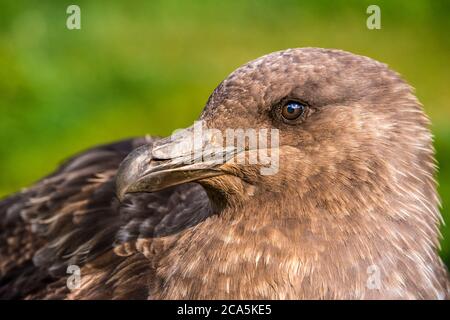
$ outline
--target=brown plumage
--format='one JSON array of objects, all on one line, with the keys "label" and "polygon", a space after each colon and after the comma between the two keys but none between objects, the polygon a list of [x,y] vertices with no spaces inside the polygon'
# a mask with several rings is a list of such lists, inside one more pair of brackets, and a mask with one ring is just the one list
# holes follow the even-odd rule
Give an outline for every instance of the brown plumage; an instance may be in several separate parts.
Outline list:
[{"label": "brown plumage", "polygon": [[[273,175],[261,175],[257,165],[231,163],[206,165],[192,170],[175,162],[183,155],[173,154],[173,141],[166,139],[139,138],[95,148],[72,158],[53,174],[27,189],[0,202],[0,296],[4,298],[135,299],[226,298],[321,299],[442,299],[450,297],[447,271],[438,255],[440,214],[435,179],[435,164],[429,122],[411,88],[395,73],[379,62],[338,50],[303,48],[273,53],[240,67],[218,86],[209,99],[200,118],[211,128],[277,128],[279,132],[279,172]],[[293,122],[280,119],[279,104],[286,100],[301,101],[307,108],[305,113]],[[81,266],[81,288],[71,291],[66,286],[68,264]],[[368,285],[374,270],[379,276],[379,286]],[[139,145],[127,158],[117,171],[122,160]]]}]

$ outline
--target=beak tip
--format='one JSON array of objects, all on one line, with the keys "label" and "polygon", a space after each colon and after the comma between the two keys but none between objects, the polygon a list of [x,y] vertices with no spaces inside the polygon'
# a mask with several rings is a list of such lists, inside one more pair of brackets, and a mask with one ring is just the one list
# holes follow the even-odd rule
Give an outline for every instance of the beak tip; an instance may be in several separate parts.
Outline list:
[{"label": "beak tip", "polygon": [[118,189],[116,192],[116,195],[120,203],[122,203],[125,197],[126,193],[127,192],[123,192],[122,190],[119,191]]},{"label": "beak tip", "polygon": [[115,192],[116,190],[116,195],[120,202],[124,202],[123,201],[127,192],[128,188],[121,183],[120,179],[117,179],[116,182],[116,187]]},{"label": "beak tip", "polygon": [[122,162],[119,166],[116,176],[116,195],[120,202],[123,201],[127,193],[129,193],[133,186],[139,179],[143,171],[145,171],[146,166],[145,164],[150,162],[151,158],[151,149],[148,145],[144,145],[132,151]]}]

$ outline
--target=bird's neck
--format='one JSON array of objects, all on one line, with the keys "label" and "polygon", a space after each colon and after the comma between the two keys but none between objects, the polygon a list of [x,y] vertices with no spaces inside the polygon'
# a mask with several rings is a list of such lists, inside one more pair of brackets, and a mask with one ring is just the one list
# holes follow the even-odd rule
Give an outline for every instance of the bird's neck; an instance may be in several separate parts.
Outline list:
[{"label": "bird's neck", "polygon": [[[414,281],[419,278],[416,285],[423,286],[436,280],[436,270],[430,270],[429,265],[440,265],[437,249],[438,243],[438,206],[434,185],[430,188],[427,184],[432,182],[425,180],[417,183],[376,184],[369,181],[354,181],[350,187],[335,181],[320,192],[313,188],[302,190],[285,190],[281,192],[274,190],[253,190],[243,199],[224,202],[219,196],[212,201],[220,201],[216,207],[218,214],[214,223],[222,229],[220,249],[213,254],[228,258],[237,255],[227,268],[243,267],[248,262],[256,263],[260,274],[254,274],[255,283],[264,282],[263,275],[282,282],[284,277],[290,277],[298,282],[311,279],[302,285],[302,290],[292,289],[287,297],[271,296],[276,298],[321,297],[336,298],[336,292],[346,292],[346,298],[376,297],[380,295],[384,297],[399,298],[399,293],[391,289],[400,285],[397,281],[406,281],[405,287],[413,291]],[[348,289],[326,287],[332,284]],[[397,183],[401,180],[388,179]]]}]

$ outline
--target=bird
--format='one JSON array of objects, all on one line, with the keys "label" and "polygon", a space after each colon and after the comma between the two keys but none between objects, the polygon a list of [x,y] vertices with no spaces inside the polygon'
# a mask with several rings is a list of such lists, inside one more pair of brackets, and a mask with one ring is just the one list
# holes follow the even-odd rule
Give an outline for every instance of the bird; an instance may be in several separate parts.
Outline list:
[{"label": "bird", "polygon": [[[202,136],[192,144],[196,124],[166,138],[145,136],[94,147],[67,160],[52,174],[0,202],[0,298],[5,299],[357,299],[449,299],[449,272],[439,256],[441,215],[435,177],[437,169],[429,120],[410,85],[384,63],[342,50],[306,47],[273,52],[240,66],[217,86],[208,99],[197,121],[202,127],[216,133]],[[251,144],[247,138],[240,147],[226,145],[218,138],[228,130],[235,132],[264,132],[271,132],[272,144]],[[251,156],[259,156],[262,149],[278,160],[272,173],[259,161],[248,161]],[[218,156],[204,160],[205,149]]]}]

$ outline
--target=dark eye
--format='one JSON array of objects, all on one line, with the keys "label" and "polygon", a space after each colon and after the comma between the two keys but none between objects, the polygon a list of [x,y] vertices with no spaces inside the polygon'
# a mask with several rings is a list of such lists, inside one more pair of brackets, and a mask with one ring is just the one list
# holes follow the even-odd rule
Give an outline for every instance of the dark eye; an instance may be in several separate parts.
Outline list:
[{"label": "dark eye", "polygon": [[306,108],[305,105],[295,101],[287,101],[283,106],[281,110],[282,115],[285,119],[289,120],[293,120],[299,117],[304,114]]}]

